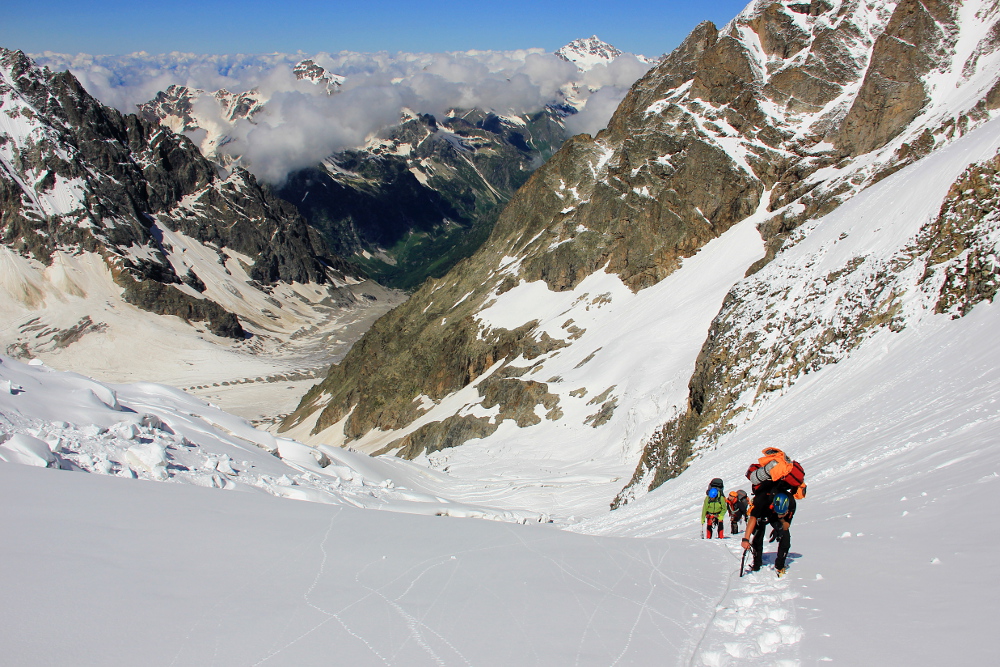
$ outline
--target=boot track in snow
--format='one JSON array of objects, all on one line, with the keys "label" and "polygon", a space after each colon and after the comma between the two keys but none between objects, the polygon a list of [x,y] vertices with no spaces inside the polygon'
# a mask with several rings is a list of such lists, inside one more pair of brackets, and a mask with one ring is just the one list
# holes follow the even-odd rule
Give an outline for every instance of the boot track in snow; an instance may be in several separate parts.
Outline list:
[{"label": "boot track in snow", "polygon": [[734,546],[726,545],[734,558],[734,566],[730,572],[725,590],[691,656],[689,664],[694,667],[724,667],[732,665],[777,665],[781,667],[792,667],[799,664],[797,645],[803,635],[803,629],[795,623],[795,599],[799,597],[787,574],[779,579],[772,566],[766,564],[757,572],[750,572],[739,578],[737,570],[741,551],[738,544]]}]

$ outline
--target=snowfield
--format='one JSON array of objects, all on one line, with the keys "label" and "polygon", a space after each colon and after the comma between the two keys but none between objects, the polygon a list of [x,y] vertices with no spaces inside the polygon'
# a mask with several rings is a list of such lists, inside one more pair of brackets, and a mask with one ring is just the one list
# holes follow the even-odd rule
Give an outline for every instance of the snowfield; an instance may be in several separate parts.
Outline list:
[{"label": "snowfield", "polygon": [[[1000,492],[1000,384],[996,380],[1000,351],[994,344],[1000,308],[983,303],[959,321],[939,316],[900,333],[886,333],[843,362],[810,376],[675,480],[620,510],[581,521],[557,516],[551,526],[526,513],[463,503],[460,484],[452,498],[434,497],[431,487],[446,493],[447,481],[413,464],[346,453],[322,469],[304,446],[279,459],[243,437],[269,442],[268,436],[180,393],[151,385],[115,386],[117,403],[98,383],[3,358],[0,368],[1,459],[30,465],[0,464],[3,589],[0,635],[9,664],[150,665],[220,664],[483,665],[689,665],[897,664],[988,663],[995,652],[987,638],[1000,605],[996,595],[998,549],[987,510],[972,502]],[[763,445],[780,445],[805,464],[810,491],[795,517],[790,575],[778,581],[770,568],[739,579],[737,542],[699,540],[697,517],[707,479],[722,475],[730,489],[744,487],[742,473]],[[169,481],[189,484],[145,482],[121,477],[156,478],[152,471],[120,454],[143,444],[163,446]],[[432,516],[439,509],[505,520],[483,521]],[[83,469],[87,456],[101,476],[53,468]],[[275,494],[321,502],[288,502]]]},{"label": "snowfield", "polygon": [[106,477],[64,474],[18,466],[0,466],[0,493],[8,509],[4,514],[5,601],[0,616],[7,664],[144,665],[414,665],[623,664],[690,651],[689,623],[670,620],[706,618],[705,608],[722,587],[698,581],[700,553],[671,547],[669,541],[580,536],[547,527],[415,516],[278,500],[257,494],[224,493],[170,484],[138,484]]},{"label": "snowfield", "polygon": [[[603,509],[618,483],[553,457],[541,473],[532,457],[482,458],[479,466],[463,453],[461,476],[396,459],[278,438],[177,389],[150,383],[113,385],[0,356],[0,489],[4,604],[0,613],[0,637],[10,664],[155,665],[221,664],[480,665],[745,665],[990,663],[992,620],[1000,611],[989,499],[1000,490],[1000,349],[995,344],[1000,307],[984,301],[963,318],[935,314],[913,299],[902,331],[878,330],[858,349],[774,395],[677,478],[614,513]],[[777,444],[804,464],[810,490],[793,523],[791,571],[779,581],[771,568],[740,578],[737,540],[701,540],[697,517],[707,480],[721,475],[728,489],[748,488],[742,473],[763,447]],[[934,161],[924,161],[883,181],[868,192],[874,219],[893,220],[901,211],[934,211],[946,187],[909,190],[932,167],[951,172],[991,151],[992,125]],[[784,272],[793,258],[824,246],[807,238],[765,270]],[[854,215],[847,206],[816,225],[814,235]],[[511,317],[499,301],[490,318]]]}]

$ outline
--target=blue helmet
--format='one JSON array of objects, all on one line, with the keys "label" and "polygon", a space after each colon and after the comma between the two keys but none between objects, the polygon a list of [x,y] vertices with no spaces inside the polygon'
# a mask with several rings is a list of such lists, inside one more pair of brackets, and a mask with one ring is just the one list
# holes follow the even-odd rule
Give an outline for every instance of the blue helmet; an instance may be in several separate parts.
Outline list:
[{"label": "blue helmet", "polygon": [[711,487],[708,491],[707,493],[709,498],[714,500],[714,499],[718,498],[719,494],[719,490],[715,487]]},{"label": "blue helmet", "polygon": [[791,501],[789,497],[786,493],[778,493],[772,498],[771,508],[776,514],[780,515],[784,514],[790,510]]}]

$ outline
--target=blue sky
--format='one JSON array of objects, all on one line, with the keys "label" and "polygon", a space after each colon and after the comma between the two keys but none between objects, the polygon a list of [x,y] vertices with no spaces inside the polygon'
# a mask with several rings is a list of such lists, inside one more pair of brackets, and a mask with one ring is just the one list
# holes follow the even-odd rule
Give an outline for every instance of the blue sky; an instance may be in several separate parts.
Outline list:
[{"label": "blue sky", "polygon": [[51,51],[66,53],[123,54],[139,51],[158,53],[181,51],[206,54],[288,52],[382,51],[437,52],[475,49],[506,50],[536,47],[553,50],[575,38],[595,35],[625,51],[655,56],[672,49],[702,20],[711,20],[721,26],[744,8],[746,0],[719,0],[710,4],[685,0],[592,0],[483,2],[476,0],[452,3],[418,2],[411,0],[300,1],[246,0],[237,3],[218,0],[167,0],[156,3],[115,0],[48,0],[43,3],[7,2],[0,25],[0,46],[36,53]]}]

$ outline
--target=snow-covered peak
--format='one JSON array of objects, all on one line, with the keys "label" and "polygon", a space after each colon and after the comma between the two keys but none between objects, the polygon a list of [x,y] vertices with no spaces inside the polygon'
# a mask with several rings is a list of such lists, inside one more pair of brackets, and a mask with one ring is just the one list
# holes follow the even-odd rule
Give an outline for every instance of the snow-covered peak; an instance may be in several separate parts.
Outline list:
[{"label": "snow-covered peak", "polygon": [[325,85],[328,94],[333,94],[339,91],[346,79],[345,77],[331,73],[311,59],[306,59],[296,64],[292,71],[298,80],[306,80],[318,85]]},{"label": "snow-covered peak", "polygon": [[586,71],[599,64],[607,64],[623,54],[621,50],[601,40],[595,35],[590,37],[577,39],[562,47],[555,52],[556,56],[574,64],[582,70]]},{"label": "snow-covered peak", "polygon": [[[219,155],[219,148],[230,141],[229,135],[237,123],[242,120],[253,122],[253,118],[263,110],[269,98],[256,87],[243,92],[233,92],[223,89],[212,92],[180,85],[171,85],[151,100],[137,106],[140,115],[152,122],[157,122],[175,132],[188,134],[197,141],[203,155],[228,167],[239,162],[231,157]],[[208,105],[201,100],[212,100]]]}]

